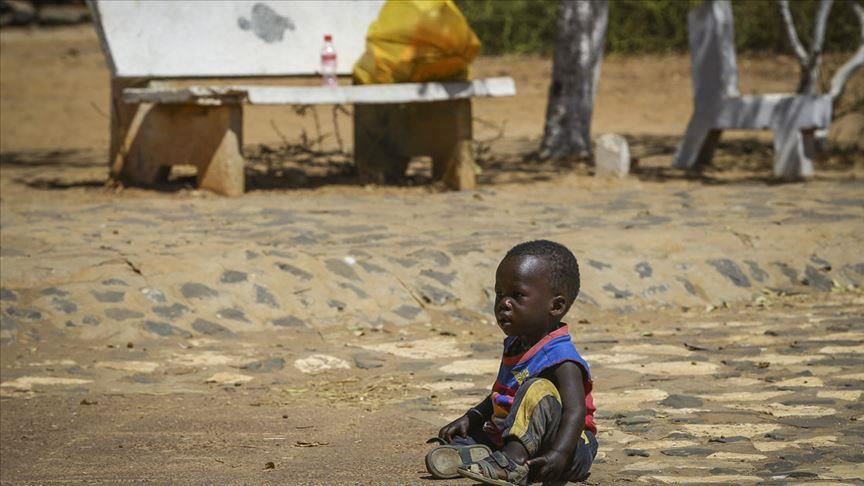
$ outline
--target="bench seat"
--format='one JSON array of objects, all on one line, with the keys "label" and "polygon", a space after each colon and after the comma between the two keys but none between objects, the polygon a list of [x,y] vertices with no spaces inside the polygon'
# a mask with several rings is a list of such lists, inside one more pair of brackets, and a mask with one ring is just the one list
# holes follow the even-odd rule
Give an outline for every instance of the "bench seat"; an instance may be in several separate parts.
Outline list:
[{"label": "bench seat", "polygon": [[324,104],[375,104],[443,101],[476,97],[511,96],[515,94],[515,83],[511,77],[498,77],[462,82],[443,82],[407,83],[380,85],[362,85],[331,87],[317,86],[263,86],[259,85],[213,86],[193,86],[177,88],[159,86],[158,81],[154,86],[143,88],[125,88],[121,97],[125,103],[152,103],[169,104],[216,105],[228,102],[242,102],[255,105],[301,105]]}]

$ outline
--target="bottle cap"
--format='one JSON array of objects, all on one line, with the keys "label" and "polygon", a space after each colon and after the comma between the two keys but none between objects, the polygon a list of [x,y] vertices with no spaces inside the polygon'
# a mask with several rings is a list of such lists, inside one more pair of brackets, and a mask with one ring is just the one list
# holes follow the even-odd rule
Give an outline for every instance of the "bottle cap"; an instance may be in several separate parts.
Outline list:
[{"label": "bottle cap", "polygon": [[327,33],[324,37],[324,40],[328,42],[332,41],[332,35],[328,34]]}]

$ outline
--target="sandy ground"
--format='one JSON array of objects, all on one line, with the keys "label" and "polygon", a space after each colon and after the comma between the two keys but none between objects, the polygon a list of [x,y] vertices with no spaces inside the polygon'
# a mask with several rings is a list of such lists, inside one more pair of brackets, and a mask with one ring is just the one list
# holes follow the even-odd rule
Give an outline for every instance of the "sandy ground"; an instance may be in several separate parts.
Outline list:
[{"label": "sandy ground", "polygon": [[[353,178],[349,158],[339,152],[329,108],[302,115],[289,108],[255,107],[245,110],[248,194],[230,200],[193,189],[182,169],[160,190],[122,189],[106,181],[108,75],[94,33],[85,28],[2,31],[0,40],[0,482],[12,484],[145,482],[207,484],[429,484],[423,465],[424,439],[489,392],[502,336],[491,322],[489,289],[497,260],[513,243],[536,237],[554,238],[574,249],[582,264],[583,292],[566,320],[595,374],[601,447],[590,483],[783,483],[805,481],[854,485],[864,474],[862,415],[864,323],[862,155],[857,149],[836,151],[817,165],[817,178],[809,183],[775,184],[770,180],[770,134],[732,133],[717,153],[716,164],[697,176],[667,168],[690,111],[689,61],[683,56],[606,59],[598,96],[594,131],[625,133],[639,164],[626,180],[595,180],[588,165],[533,160],[544,116],[550,61],[536,58],[482,58],[474,66],[477,76],[509,75],[517,79],[518,97],[475,101],[475,122],[482,173],[478,190],[453,194],[429,185],[428,161],[416,160],[404,186],[366,187]],[[794,62],[781,57],[740,60],[743,92],[789,91],[797,78]],[[350,117],[340,113],[336,124],[350,150]],[[861,98],[861,76],[850,87],[850,99]],[[302,134],[324,137],[321,144],[301,144]]]}]

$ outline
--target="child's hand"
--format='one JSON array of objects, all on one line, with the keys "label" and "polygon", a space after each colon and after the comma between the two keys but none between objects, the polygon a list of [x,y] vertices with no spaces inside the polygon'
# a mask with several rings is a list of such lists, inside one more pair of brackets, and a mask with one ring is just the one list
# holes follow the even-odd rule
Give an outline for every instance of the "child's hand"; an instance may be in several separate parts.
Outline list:
[{"label": "child's hand", "polygon": [[532,470],[532,477],[534,481],[543,482],[552,482],[562,477],[568,465],[569,458],[559,451],[553,449],[544,454],[528,460],[526,463]]},{"label": "child's hand", "polygon": [[466,437],[470,427],[470,421],[467,413],[441,428],[437,436],[448,443],[451,443],[454,436]]}]

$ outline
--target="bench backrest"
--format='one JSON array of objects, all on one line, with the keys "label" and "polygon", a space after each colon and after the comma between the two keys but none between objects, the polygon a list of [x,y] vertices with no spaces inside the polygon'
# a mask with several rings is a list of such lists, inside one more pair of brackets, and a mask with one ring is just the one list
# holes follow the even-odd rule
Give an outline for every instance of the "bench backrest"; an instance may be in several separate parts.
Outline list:
[{"label": "bench backrest", "polygon": [[320,72],[320,56],[324,34],[332,34],[338,55],[338,73],[348,74],[365,49],[365,38],[368,27],[377,16],[385,0],[257,1],[191,0],[88,0],[110,69],[115,77],[140,77],[163,78],[312,75]]},{"label": "bench backrest", "polygon": [[707,0],[688,14],[688,36],[691,58],[691,70],[694,92],[694,105],[709,103],[727,97],[738,96],[738,77],[734,41],[734,31],[731,5],[728,0]]}]

